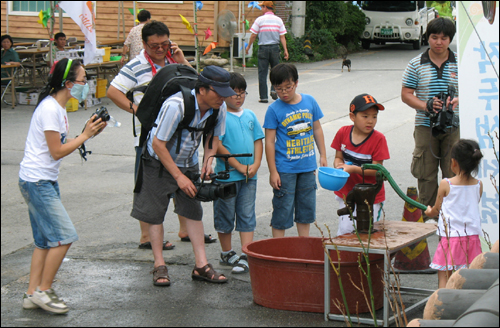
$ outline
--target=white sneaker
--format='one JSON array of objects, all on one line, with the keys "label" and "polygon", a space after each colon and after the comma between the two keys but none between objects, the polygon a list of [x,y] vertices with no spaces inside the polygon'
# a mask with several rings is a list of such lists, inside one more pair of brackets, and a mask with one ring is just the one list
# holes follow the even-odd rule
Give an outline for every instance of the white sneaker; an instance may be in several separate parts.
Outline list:
[{"label": "white sneaker", "polygon": [[46,291],[40,291],[38,286],[35,291],[31,300],[34,303],[39,306],[43,309],[50,312],[59,314],[63,314],[69,311],[69,309],[63,300],[57,296],[52,288]]},{"label": "white sneaker", "polygon": [[36,304],[32,302],[33,295],[29,295],[26,293],[24,293],[23,300],[23,308],[26,309],[35,309],[40,307]]}]

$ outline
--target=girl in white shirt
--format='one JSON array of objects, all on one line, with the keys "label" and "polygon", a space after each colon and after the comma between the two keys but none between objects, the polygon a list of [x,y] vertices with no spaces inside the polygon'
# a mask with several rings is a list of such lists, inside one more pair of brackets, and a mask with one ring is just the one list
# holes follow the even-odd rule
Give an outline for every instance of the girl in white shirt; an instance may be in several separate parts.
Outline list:
[{"label": "girl in white shirt", "polygon": [[35,247],[32,257],[29,286],[23,298],[23,308],[28,309],[40,307],[47,311],[60,314],[68,312],[68,308],[62,299],[57,296],[52,288],[52,283],[63,259],[71,244],[78,239],[75,229],[61,201],[57,179],[62,158],[70,154],[79,147],[87,140],[100,132],[107,125],[100,118],[94,121],[95,115],[88,121],[84,130],[80,135],[73,139],[68,138],[69,125],[65,107],[70,98],[76,98],[80,102],[86,98],[89,88],[86,80],[84,68],[79,60],[63,59],[53,66],[48,83],[40,94],[39,101],[32,117],[25,147],[24,157],[20,165],[19,180],[19,186],[22,194],[28,206]]},{"label": "girl in white shirt", "polygon": [[480,162],[483,156],[476,141],[464,139],[460,139],[451,149],[451,169],[456,177],[442,180],[439,187],[435,207],[429,207],[424,213],[430,217],[436,217],[439,213],[438,233],[440,241],[430,267],[438,270],[438,278],[439,288],[444,288],[452,272],[461,268],[467,268],[474,258],[481,253],[481,244],[479,238],[482,233],[479,203],[483,190],[482,182],[471,175],[477,173]]}]

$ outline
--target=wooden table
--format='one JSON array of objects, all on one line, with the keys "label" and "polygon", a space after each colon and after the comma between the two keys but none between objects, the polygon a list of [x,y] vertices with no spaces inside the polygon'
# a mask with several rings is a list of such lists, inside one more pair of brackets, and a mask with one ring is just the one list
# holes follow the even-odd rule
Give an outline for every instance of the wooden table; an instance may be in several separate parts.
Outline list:
[{"label": "wooden table", "polygon": [[7,80],[11,80],[12,96],[11,94],[12,102],[12,108],[15,108],[16,103],[15,84],[15,69],[19,66],[13,65],[6,65],[2,64],[0,68],[4,69],[8,76],[9,77],[1,78],[2,81]]},{"label": "wooden table", "polygon": [[18,43],[14,43],[13,46],[13,47],[22,46],[30,46],[34,44],[34,42],[16,42]]},{"label": "wooden table", "polygon": [[36,57],[38,56],[42,56],[46,54],[50,51],[50,47],[41,47],[43,48],[37,49],[38,48],[16,50],[20,58],[27,58],[31,57],[33,65],[33,68],[31,73],[32,77],[33,86],[36,87]]},{"label": "wooden table", "polygon": [[123,45],[125,41],[126,40],[107,39],[109,40],[97,40],[97,43],[98,47],[109,46]]},{"label": "wooden table", "polygon": [[94,69],[94,67],[97,71],[97,77],[99,77],[99,75],[103,75],[109,70],[114,71],[115,69],[117,74],[118,73],[120,69],[121,63],[120,61],[108,61],[110,62],[97,63],[89,64],[84,66],[86,70],[87,69]]},{"label": "wooden table", "polygon": [[[384,255],[384,267],[385,289],[383,307],[383,320],[377,320],[378,324],[382,324],[387,327],[390,323],[390,321],[394,321],[394,317],[389,318],[389,306],[387,296],[390,292],[390,255],[406,247],[419,242],[434,234],[437,230],[437,224],[433,224],[402,221],[389,221],[385,220],[374,223],[374,229],[379,230],[371,234],[370,246],[369,253]],[[362,252],[362,248],[357,237],[354,233],[350,233],[336,237],[326,244],[327,251],[337,249],[341,251],[345,251]],[[340,321],[344,321],[344,315],[338,315],[330,314],[330,265],[328,256],[325,252],[324,269],[324,278],[325,276],[324,289],[325,301],[324,306],[325,310],[324,313],[326,322],[330,319]],[[426,295],[431,295],[435,290],[400,287],[401,291],[409,292]],[[428,297],[423,300],[409,307],[404,308],[406,312],[427,301]],[[360,234],[361,239],[366,249],[368,242],[368,234]],[[370,324],[374,323],[373,319],[359,318],[359,323]],[[358,322],[356,317],[351,317],[352,322]]]}]

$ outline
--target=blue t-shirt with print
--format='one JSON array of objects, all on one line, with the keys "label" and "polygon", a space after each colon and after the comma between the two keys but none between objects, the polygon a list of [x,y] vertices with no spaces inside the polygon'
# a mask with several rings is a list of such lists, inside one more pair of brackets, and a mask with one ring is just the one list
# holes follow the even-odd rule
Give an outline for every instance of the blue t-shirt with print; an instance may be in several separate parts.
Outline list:
[{"label": "blue t-shirt with print", "polygon": [[267,129],[276,129],[275,156],[276,167],[278,172],[289,173],[297,173],[308,172],[316,170],[317,166],[314,135],[313,132],[313,123],[324,116],[319,106],[316,101],[312,96],[305,94],[301,94],[302,99],[299,103],[291,105],[286,103],[279,99],[270,105],[266,113],[263,127]]},{"label": "blue t-shirt with print", "polygon": [[[226,114],[226,127],[225,134],[219,137],[223,145],[231,154],[244,153],[250,153],[254,155],[251,157],[235,157],[241,164],[248,165],[253,165],[255,157],[254,148],[254,142],[265,137],[260,124],[254,112],[248,109],[244,109],[240,116],[239,116],[228,111]],[[225,182],[246,180],[244,175],[236,170],[230,171],[230,178],[227,180],[221,180]],[[217,158],[215,172],[219,172],[225,170],[224,159]],[[257,179],[257,174],[252,178],[253,179]]]}]

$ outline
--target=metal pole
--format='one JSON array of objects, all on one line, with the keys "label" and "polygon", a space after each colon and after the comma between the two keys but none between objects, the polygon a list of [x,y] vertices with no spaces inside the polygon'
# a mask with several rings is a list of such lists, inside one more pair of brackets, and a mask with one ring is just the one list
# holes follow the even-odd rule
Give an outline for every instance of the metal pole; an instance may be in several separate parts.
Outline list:
[{"label": "metal pole", "polygon": [[119,39],[119,35],[120,21],[120,11],[121,1],[118,2],[118,6],[117,23],[117,40]]},{"label": "metal pole", "polygon": [[[238,20],[242,19],[241,18],[241,1],[238,1]],[[241,33],[241,28],[239,24],[237,24],[238,26],[238,33]]]},{"label": "metal pole", "polygon": [[198,48],[198,41],[197,30],[198,32],[197,23],[197,14],[196,1],[193,1],[194,19],[195,45],[195,57],[196,69],[199,74],[200,70],[199,65],[199,60],[198,55],[199,57]]},{"label": "metal pole", "polygon": [[[125,25],[124,8],[124,1],[121,1],[122,7],[121,5],[122,19],[122,25],[123,39],[125,39]],[[134,19],[135,21],[135,18]]]},{"label": "metal pole", "polygon": [[246,25],[245,20],[246,22],[245,15],[245,1],[242,1],[242,27],[243,31],[242,44],[243,49],[239,49],[238,51],[242,50],[242,55],[243,59],[242,60],[243,72],[247,71],[246,70],[246,48],[245,44],[246,36]]},{"label": "metal pole", "polygon": [[136,20],[137,14],[136,5],[136,1],[133,1],[133,9],[134,21],[133,19],[134,23],[134,28],[136,25]]},{"label": "metal pole", "polygon": [[63,32],[63,13],[61,8],[59,6],[58,10],[59,14],[59,32]]},{"label": "metal pole", "polygon": [[230,72],[234,72],[233,67],[233,59],[234,43],[234,35],[231,36],[230,51]]},{"label": "metal pole", "polygon": [[8,2],[7,4],[6,19],[6,33],[9,34],[9,21],[10,5],[12,3]]},{"label": "metal pole", "polygon": [[54,59],[53,57],[52,59],[52,51],[54,46],[52,41],[53,37],[53,30],[55,21],[54,18],[55,15],[54,10],[54,2],[56,1],[51,1],[49,2],[50,6],[50,11],[51,15],[49,19],[50,19],[49,38],[49,61],[51,64],[52,66]]}]

